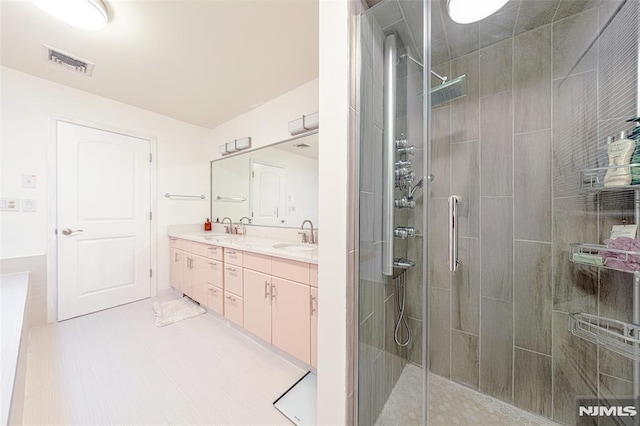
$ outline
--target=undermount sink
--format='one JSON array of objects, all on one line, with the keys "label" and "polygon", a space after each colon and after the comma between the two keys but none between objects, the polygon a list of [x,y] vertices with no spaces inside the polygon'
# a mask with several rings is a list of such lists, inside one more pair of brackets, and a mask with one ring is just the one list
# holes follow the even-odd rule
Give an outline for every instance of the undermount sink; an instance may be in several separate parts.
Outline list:
[{"label": "undermount sink", "polygon": [[286,243],[281,243],[273,245],[273,248],[292,251],[298,251],[300,252],[311,251],[315,250],[317,246],[309,244]]}]

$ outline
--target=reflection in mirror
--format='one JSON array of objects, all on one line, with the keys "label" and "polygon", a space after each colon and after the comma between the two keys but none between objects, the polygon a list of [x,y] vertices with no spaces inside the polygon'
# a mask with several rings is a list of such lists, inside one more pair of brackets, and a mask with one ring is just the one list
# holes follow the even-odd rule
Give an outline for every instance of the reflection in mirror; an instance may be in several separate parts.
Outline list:
[{"label": "reflection in mirror", "polygon": [[259,149],[212,161],[211,166],[211,217],[213,222],[220,221],[225,217],[230,217],[235,224],[243,217],[249,218],[252,225],[291,227],[300,227],[303,221],[309,219],[318,228],[318,132],[291,139]]}]

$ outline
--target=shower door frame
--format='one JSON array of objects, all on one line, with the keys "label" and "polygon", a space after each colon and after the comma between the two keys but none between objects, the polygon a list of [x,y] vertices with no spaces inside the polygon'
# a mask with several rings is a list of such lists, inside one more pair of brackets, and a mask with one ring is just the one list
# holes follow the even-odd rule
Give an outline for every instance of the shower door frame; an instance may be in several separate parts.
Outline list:
[{"label": "shower door frame", "polygon": [[423,0],[423,98],[423,176],[427,177],[424,187],[423,198],[423,211],[422,224],[423,232],[422,263],[423,305],[422,349],[423,377],[422,386],[423,390],[422,407],[423,411],[422,420],[423,425],[428,425],[429,367],[429,331],[430,321],[429,316],[430,312],[429,283],[429,248],[430,234],[429,230],[430,198],[430,184],[433,180],[431,173],[431,75],[431,31],[432,27],[431,20],[431,0]]}]

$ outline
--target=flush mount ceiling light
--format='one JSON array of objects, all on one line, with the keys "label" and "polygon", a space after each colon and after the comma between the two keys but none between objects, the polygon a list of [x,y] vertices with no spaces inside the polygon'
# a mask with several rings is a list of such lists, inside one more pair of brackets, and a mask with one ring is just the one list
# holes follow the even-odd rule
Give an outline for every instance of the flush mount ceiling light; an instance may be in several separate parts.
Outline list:
[{"label": "flush mount ceiling light", "polygon": [[454,22],[461,24],[467,24],[479,21],[491,15],[496,12],[506,4],[509,0],[447,0],[447,10],[449,15]]},{"label": "flush mount ceiling light", "polygon": [[72,26],[86,30],[97,31],[103,29],[107,23],[108,19],[108,15],[106,7],[101,0],[33,0],[34,4],[47,14]]}]

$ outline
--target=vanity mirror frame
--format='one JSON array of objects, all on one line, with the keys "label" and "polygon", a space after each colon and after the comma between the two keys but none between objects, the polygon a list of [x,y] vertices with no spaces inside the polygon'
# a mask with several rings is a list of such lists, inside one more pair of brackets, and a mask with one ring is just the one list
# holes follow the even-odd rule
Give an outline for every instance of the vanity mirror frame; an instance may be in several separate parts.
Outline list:
[{"label": "vanity mirror frame", "polygon": [[[209,178],[210,188],[210,215],[212,223],[215,219],[213,209],[214,203],[217,199],[214,193],[214,163],[242,156],[249,156],[254,155],[258,152],[269,148],[273,148],[279,145],[288,143],[318,134],[320,130],[316,129],[300,134],[296,135],[286,139],[258,148],[240,152],[226,156],[210,161],[210,174]],[[315,218],[304,218],[300,220],[300,224],[295,223],[273,224],[253,223],[243,224],[258,227],[276,227],[282,229],[299,229],[303,219],[311,219],[314,223],[314,227],[317,227],[317,210],[316,208]],[[259,159],[249,158],[249,172],[253,163],[269,164],[269,161],[262,161]],[[252,201],[251,199],[252,195],[250,190],[249,197],[244,200],[251,206]],[[238,223],[239,218],[232,218],[233,223]],[[241,197],[228,197],[231,198],[238,198],[238,202]],[[218,213],[217,217],[222,217]],[[250,207],[249,211],[248,218],[250,215]]]}]

